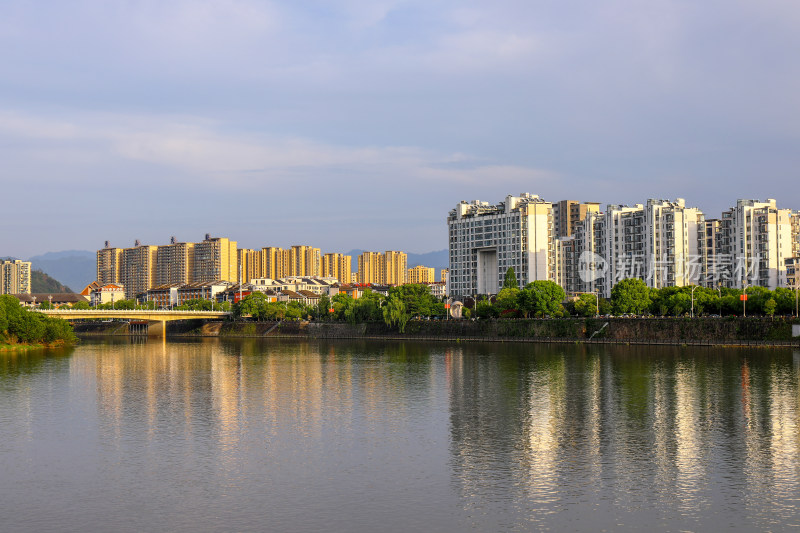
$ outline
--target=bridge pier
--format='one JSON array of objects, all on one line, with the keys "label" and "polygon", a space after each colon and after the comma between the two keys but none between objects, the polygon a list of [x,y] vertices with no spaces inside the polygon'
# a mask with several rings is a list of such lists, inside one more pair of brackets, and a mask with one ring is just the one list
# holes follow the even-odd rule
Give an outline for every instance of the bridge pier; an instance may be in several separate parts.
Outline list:
[{"label": "bridge pier", "polygon": [[157,337],[166,338],[166,320],[160,320],[158,321],[152,321],[148,323],[148,337]]}]

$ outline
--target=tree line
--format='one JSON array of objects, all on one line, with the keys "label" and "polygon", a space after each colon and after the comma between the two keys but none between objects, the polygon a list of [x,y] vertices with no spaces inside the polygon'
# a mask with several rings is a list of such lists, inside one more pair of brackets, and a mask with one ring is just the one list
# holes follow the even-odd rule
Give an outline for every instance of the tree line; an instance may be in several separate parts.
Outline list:
[{"label": "tree line", "polygon": [[1,295],[0,300],[0,343],[7,344],[43,344],[47,345],[68,344],[77,341],[72,327],[67,321],[31,311],[21,306],[19,301],[16,297],[9,295]]}]

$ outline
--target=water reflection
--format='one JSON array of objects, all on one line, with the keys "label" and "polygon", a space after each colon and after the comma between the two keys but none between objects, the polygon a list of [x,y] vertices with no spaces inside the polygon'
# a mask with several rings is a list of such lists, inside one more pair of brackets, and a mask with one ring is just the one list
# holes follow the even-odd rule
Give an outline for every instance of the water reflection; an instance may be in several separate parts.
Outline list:
[{"label": "water reflection", "polygon": [[[0,488],[0,513],[20,517],[8,531],[31,529],[26,517],[36,516],[41,529],[112,529],[147,529],[392,531],[425,530],[637,530],[647,527],[676,530],[781,529],[797,524],[800,477],[800,352],[781,350],[725,350],[681,348],[337,342],[265,342],[256,339],[232,342],[209,341],[86,344],[74,352],[14,354],[0,357],[0,422],[6,442],[0,453],[5,488]],[[36,501],[52,502],[46,510],[34,505]]]}]

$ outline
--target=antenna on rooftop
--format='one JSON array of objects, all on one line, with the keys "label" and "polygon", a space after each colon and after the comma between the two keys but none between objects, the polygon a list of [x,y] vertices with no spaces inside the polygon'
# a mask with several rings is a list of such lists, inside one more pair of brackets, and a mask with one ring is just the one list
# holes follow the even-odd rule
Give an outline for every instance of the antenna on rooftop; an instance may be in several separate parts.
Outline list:
[{"label": "antenna on rooftop", "polygon": [[110,243],[107,239],[104,244],[105,249],[106,248],[110,248]]},{"label": "antenna on rooftop", "polygon": [[170,240],[170,244],[176,244],[177,240],[175,236],[171,236]]},{"label": "antenna on rooftop", "polygon": [[134,247],[139,247],[141,244],[139,239],[136,239],[134,245]]},{"label": "antenna on rooftop", "polygon": [[210,233],[206,233],[205,236],[205,240],[210,240],[211,236],[211,234]]}]

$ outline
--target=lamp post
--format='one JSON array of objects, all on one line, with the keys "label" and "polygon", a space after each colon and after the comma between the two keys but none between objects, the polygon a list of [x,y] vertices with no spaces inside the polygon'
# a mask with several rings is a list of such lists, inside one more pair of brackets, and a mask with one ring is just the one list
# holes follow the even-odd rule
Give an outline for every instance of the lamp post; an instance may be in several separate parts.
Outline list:
[{"label": "lamp post", "polygon": [[593,291],[596,297],[596,317],[599,317],[599,289],[595,289],[597,290]]},{"label": "lamp post", "polygon": [[717,290],[719,295],[718,299],[719,309],[719,315],[721,318],[722,308],[722,302],[721,297],[722,299],[721,292],[721,283],[722,282],[718,283],[718,287]]},{"label": "lamp post", "polygon": [[691,318],[694,318],[694,292],[697,288],[697,286],[693,286],[691,290],[691,315],[690,313]]},{"label": "lamp post", "polygon": [[746,282],[745,281],[744,286],[743,293],[741,298],[743,303],[743,317],[746,317],[746,311],[747,293],[748,283]]}]

